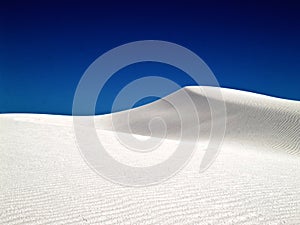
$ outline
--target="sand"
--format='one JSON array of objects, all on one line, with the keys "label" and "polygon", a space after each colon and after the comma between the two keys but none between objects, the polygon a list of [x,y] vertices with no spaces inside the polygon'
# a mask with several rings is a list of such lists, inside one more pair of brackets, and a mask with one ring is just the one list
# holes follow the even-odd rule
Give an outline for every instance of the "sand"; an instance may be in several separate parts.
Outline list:
[{"label": "sand", "polygon": [[[167,124],[166,138],[155,151],[144,153],[130,151],[118,142],[117,133],[128,135],[126,123],[127,112],[120,112],[113,115],[96,116],[94,119],[99,139],[114,159],[126,165],[139,167],[150,166],[168,159],[176,147],[180,134],[180,125],[178,116],[168,101],[177,103],[183,110],[189,107],[190,103],[182,100],[183,91],[189,93],[201,118],[198,124],[190,122],[188,112],[183,116],[191,130],[200,128],[201,134],[195,151],[191,159],[182,170],[169,179],[159,184],[143,187],[127,187],[113,183],[97,174],[84,160],[78,147],[73,128],[73,118],[69,116],[34,114],[0,114],[0,224],[300,224],[300,102],[275,98],[248,92],[223,88],[203,87],[187,87],[163,99],[130,111],[130,125],[137,138],[142,139],[150,135],[158,139],[162,133],[160,127],[148,127],[148,122],[154,116],[162,117]],[[205,172],[199,173],[199,167],[208,145],[211,115],[206,97],[213,101],[222,101],[213,94],[217,90],[221,90],[226,107],[226,132],[218,155],[214,163]],[[182,141],[191,141],[193,136],[187,133]],[[114,117],[114,132],[111,122]]]}]

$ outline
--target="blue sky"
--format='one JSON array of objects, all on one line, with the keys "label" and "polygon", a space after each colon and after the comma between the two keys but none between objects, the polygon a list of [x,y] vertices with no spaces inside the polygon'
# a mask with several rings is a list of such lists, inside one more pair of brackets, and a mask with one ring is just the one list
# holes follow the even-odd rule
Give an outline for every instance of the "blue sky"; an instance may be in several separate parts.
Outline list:
[{"label": "blue sky", "polygon": [[[208,2],[194,1],[135,1],[105,2],[97,1],[46,1],[42,2],[30,1],[1,1],[0,6],[0,113],[17,112],[61,114],[71,114],[73,97],[77,85],[85,70],[95,59],[108,50],[128,42],[153,39],[174,42],[190,49],[200,56],[213,71],[221,86],[260,93],[288,99],[300,100],[300,5],[295,1],[251,1],[247,3],[240,3],[236,1],[212,1]],[[156,73],[176,81],[180,86],[193,85],[193,81],[181,71],[166,65],[155,63],[140,63],[142,64],[129,66],[116,73],[107,84],[99,96],[102,100],[95,111],[99,114],[110,112],[112,101],[120,89],[129,82],[144,75],[152,75]],[[147,99],[138,103],[139,106],[154,99]]]}]

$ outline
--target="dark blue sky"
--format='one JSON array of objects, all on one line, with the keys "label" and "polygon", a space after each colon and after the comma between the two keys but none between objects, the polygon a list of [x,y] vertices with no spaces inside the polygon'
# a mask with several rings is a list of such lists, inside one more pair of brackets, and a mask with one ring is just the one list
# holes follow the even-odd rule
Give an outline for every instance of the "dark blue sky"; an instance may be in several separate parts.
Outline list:
[{"label": "dark blue sky", "polygon": [[[71,114],[73,97],[77,84],[87,67],[98,57],[105,52],[119,45],[138,40],[155,39],[173,42],[185,46],[199,55],[212,69],[221,86],[250,91],[288,99],[300,100],[300,8],[296,1],[251,1],[247,3],[239,3],[239,1],[210,1],[210,3],[198,1],[141,1],[137,2],[117,1],[98,2],[88,1],[7,1],[0,2],[0,113],[19,112]],[[97,105],[97,113],[109,112],[114,97],[125,84],[144,75],[160,74],[177,82],[182,86],[194,84],[185,73],[172,67],[155,63],[140,63],[142,64],[129,66],[118,72],[107,84],[100,96],[104,101]]]}]

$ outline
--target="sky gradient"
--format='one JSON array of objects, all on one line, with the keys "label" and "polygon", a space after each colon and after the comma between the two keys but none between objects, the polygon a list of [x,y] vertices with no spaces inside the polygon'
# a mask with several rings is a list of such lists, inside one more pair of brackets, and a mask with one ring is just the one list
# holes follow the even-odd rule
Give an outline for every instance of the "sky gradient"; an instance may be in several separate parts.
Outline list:
[{"label": "sky gradient", "polygon": [[[151,1],[128,2],[74,1],[32,1],[1,1],[0,6],[0,113],[24,112],[29,113],[71,114],[73,97],[77,85],[84,72],[95,59],[110,49],[129,42],[141,40],[163,40],[176,43],[190,49],[202,58],[214,73],[221,87],[226,87],[254,92],[287,99],[300,100],[300,9],[298,1],[251,1],[247,3],[238,3],[238,1],[210,1],[210,3],[198,1],[167,2]],[[193,81],[181,71],[166,65],[155,63],[141,63],[141,65],[128,66],[115,74],[102,91],[99,97],[104,100],[97,106],[96,113],[101,114],[110,112],[113,99],[121,88],[131,81],[144,75],[153,75],[157,74],[176,81],[180,86],[193,85]],[[154,99],[149,99],[136,104],[141,105]]]}]

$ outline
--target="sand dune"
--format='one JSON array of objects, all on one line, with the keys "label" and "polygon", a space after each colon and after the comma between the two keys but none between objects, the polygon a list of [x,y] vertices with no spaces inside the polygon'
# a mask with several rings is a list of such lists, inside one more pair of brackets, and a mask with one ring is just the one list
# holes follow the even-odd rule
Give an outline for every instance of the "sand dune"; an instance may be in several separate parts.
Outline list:
[{"label": "sand dune", "polygon": [[[262,95],[253,93],[223,88],[222,93],[226,106],[226,140],[235,140],[239,142],[269,150],[285,151],[291,154],[300,154],[300,103],[296,101],[286,100]],[[145,135],[161,136],[159,129],[149,131],[148,127],[148,123],[152,118],[159,117],[165,121],[168,128],[167,133],[167,137],[173,139],[178,139],[180,135],[180,123],[184,116],[189,120],[191,112],[189,112],[189,102],[182,101],[184,91],[188,94],[196,107],[200,120],[198,124],[188,123],[188,127],[191,129],[196,126],[201,129],[200,140],[208,139],[209,132],[211,128],[211,119],[210,110],[207,98],[213,101],[220,101],[224,100],[214,98],[213,93],[216,87],[187,87],[180,90],[160,101],[155,102],[128,112],[124,111],[119,113],[113,114],[114,126],[112,126],[112,114],[96,118],[96,127],[100,129],[115,130],[129,133],[127,122],[127,116],[130,116],[129,124],[133,133]],[[168,102],[175,102],[181,108],[186,109],[186,112],[181,114],[179,119],[177,110]],[[213,92],[206,98],[204,90]]]},{"label": "sand dune", "polygon": [[[144,187],[125,187],[112,183],[98,175],[86,164],[77,147],[73,126],[73,117],[63,116],[32,114],[0,114],[0,224],[300,224],[300,179],[299,175],[300,161],[300,102],[280,99],[252,93],[223,88],[205,87],[187,87],[159,101],[131,110],[94,118],[98,137],[114,158],[122,163],[133,166],[148,166],[167,160],[179,141],[194,141],[194,131],[201,130],[194,155],[185,167],[173,177],[157,185]],[[226,129],[220,150],[215,162],[204,173],[199,173],[199,165],[206,151],[212,127],[212,116],[208,102],[222,104],[224,99],[226,109]],[[165,137],[155,151],[143,153],[132,152],[119,143],[116,134],[129,135],[130,131],[136,134],[138,139],[142,140],[151,134],[155,140]],[[221,129],[224,118],[222,110],[215,112],[214,124]],[[215,93],[218,89],[222,91],[223,99],[219,99]],[[184,135],[182,135],[181,121],[185,121]],[[197,124],[192,119],[196,114],[200,120]],[[161,118],[156,121],[148,122],[154,118]],[[185,99],[184,94],[190,96],[189,100]]]}]

